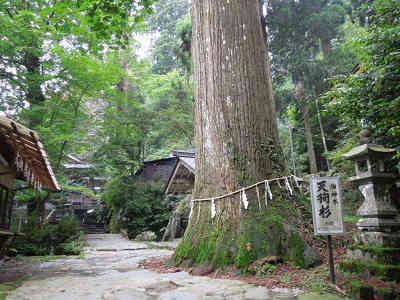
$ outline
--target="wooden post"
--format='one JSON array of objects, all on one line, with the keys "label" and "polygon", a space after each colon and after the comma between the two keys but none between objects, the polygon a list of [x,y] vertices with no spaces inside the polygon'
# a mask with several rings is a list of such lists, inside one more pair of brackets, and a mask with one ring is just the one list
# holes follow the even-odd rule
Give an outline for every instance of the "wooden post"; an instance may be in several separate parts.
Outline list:
[{"label": "wooden post", "polygon": [[334,267],[334,259],[333,255],[332,242],[331,235],[328,235],[328,243],[329,261],[329,265],[331,277],[331,280],[333,284],[336,284],[335,272]]}]

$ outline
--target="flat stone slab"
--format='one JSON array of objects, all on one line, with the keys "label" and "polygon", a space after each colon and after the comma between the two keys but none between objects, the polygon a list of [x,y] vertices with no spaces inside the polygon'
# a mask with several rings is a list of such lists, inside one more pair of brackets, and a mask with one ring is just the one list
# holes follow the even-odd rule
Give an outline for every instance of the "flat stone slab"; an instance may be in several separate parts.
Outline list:
[{"label": "flat stone slab", "polygon": [[272,298],[267,289],[263,287],[251,287],[246,291],[245,296],[246,299],[257,300],[268,300],[272,299]]},{"label": "flat stone slab", "polygon": [[[89,246],[86,251],[83,259],[69,258],[56,260],[44,263],[40,266],[40,271],[36,273],[20,287],[9,294],[6,300],[71,300],[75,299],[96,300],[196,300],[200,299],[219,300],[276,300],[280,299],[289,300],[295,299],[303,292],[299,290],[279,289],[268,290],[263,287],[257,287],[237,280],[217,279],[206,277],[192,276],[184,272],[162,274],[140,268],[139,263],[145,259],[169,255],[174,252],[167,249],[150,249],[143,243],[129,241],[117,235],[98,234],[89,236],[88,240]],[[317,298],[300,298],[304,300],[312,300]],[[116,249],[116,251],[108,251],[103,249]]]}]

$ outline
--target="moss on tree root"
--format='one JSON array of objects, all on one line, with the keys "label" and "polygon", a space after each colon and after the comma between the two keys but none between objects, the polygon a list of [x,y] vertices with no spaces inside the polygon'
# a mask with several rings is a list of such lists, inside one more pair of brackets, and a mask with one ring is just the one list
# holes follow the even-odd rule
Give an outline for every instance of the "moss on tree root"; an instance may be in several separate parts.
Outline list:
[{"label": "moss on tree root", "polygon": [[[291,201],[277,199],[278,204],[266,210],[260,211],[257,206],[250,206],[248,210],[242,212],[237,222],[222,219],[211,222],[197,222],[197,217],[193,217],[183,240],[176,250],[171,260],[173,264],[195,265],[210,264],[216,269],[225,267],[234,264],[237,269],[247,271],[250,265],[258,259],[268,256],[275,256],[292,262],[301,267],[309,267],[315,263],[308,261],[304,254],[307,246],[309,247],[296,229],[296,224],[289,224],[288,220],[296,214]],[[203,210],[206,215],[209,208]]]}]

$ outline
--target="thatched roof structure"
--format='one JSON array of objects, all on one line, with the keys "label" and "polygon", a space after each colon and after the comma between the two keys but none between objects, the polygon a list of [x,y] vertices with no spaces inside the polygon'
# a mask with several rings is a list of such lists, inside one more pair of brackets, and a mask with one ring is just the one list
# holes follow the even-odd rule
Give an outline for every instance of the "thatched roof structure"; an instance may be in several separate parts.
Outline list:
[{"label": "thatched roof structure", "polygon": [[46,153],[37,133],[27,128],[20,124],[0,115],[0,157],[3,164],[6,163],[10,169],[15,173],[15,178],[27,181],[34,189],[40,189],[43,185],[53,190],[60,190],[60,189],[47,157]]}]

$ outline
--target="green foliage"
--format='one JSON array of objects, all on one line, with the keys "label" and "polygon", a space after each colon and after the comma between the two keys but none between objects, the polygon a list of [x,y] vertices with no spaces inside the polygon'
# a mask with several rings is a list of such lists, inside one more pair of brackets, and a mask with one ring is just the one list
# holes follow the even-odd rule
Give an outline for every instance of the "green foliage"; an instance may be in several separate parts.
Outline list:
[{"label": "green foliage", "polygon": [[235,258],[235,265],[237,268],[242,270],[246,272],[251,264],[256,260],[256,254],[250,242],[245,238],[244,238],[238,242],[238,252],[236,257]]},{"label": "green foliage", "polygon": [[[283,144],[283,148],[287,158],[295,156],[297,173],[309,172],[306,135],[311,136],[316,156],[317,169],[322,170],[327,169],[327,164],[324,156],[326,155],[322,140],[318,116],[325,128],[325,137],[328,150],[332,150],[341,139],[340,132],[331,129],[338,127],[338,117],[325,114],[323,107],[318,115],[315,99],[330,88],[329,79],[339,74],[348,73],[353,67],[355,63],[355,56],[349,47],[342,47],[341,38],[344,34],[343,27],[350,28],[346,21],[346,1],[331,0],[327,1],[312,0],[288,1],[275,0],[268,1],[266,22],[268,29],[268,35],[269,49],[272,53],[271,63],[274,93],[277,105],[277,112],[282,121],[280,128]],[[304,109],[307,105],[310,109],[310,120],[311,132],[304,132]],[[292,154],[287,126],[293,126],[293,138],[294,150]]]},{"label": "green foliage", "polygon": [[[77,52],[103,55],[106,44],[110,49],[127,45],[127,40],[136,24],[141,22],[146,14],[151,13],[152,0],[144,0],[136,1],[124,0],[116,2],[110,0],[102,1],[92,0],[60,2],[53,0],[37,0],[27,1],[19,0],[13,1],[5,0],[0,3],[0,31],[3,38],[0,42],[1,65],[0,63],[0,79],[3,83],[7,83],[4,95],[10,100],[5,108],[12,103],[21,106],[25,99],[32,104],[39,104],[44,102],[48,91],[52,91],[52,84],[54,79],[63,74],[64,69],[58,51],[62,49],[69,53]],[[6,90],[16,92],[10,95]],[[17,73],[10,72],[11,69],[15,69]]]},{"label": "green foliage", "polygon": [[23,284],[23,280],[16,280],[18,281],[2,283],[0,285],[0,300],[5,300],[10,292],[16,289],[22,285]]},{"label": "green foliage", "polygon": [[148,21],[148,27],[153,32],[158,32],[159,36],[154,45],[152,52],[152,73],[159,74],[166,74],[172,71],[182,69],[183,65],[187,70],[188,61],[186,60],[186,56],[190,49],[191,31],[191,25],[190,29],[186,25],[189,18],[187,17],[189,12],[189,1],[185,0],[159,0],[154,5],[154,12],[150,17]]},{"label": "green foliage", "polygon": [[290,260],[292,261],[298,266],[303,268],[308,267],[305,262],[304,254],[305,246],[304,242],[300,236],[298,232],[291,232],[290,235],[289,242],[290,256]]},{"label": "green foliage", "polygon": [[369,271],[371,275],[379,277],[383,279],[383,280],[400,282],[400,265],[390,265],[374,263],[371,263],[363,261],[350,260],[346,260],[339,263],[340,268],[344,271],[353,273],[362,274],[367,270]]},{"label": "green foliage", "polygon": [[55,225],[49,224],[40,224],[38,216],[29,216],[27,222],[23,224],[21,231],[25,236],[18,237],[14,242],[13,247],[17,250],[19,254],[31,256],[40,255],[38,256],[48,255],[52,253],[59,254],[70,254],[73,252],[75,254],[80,251],[76,239],[79,238],[80,228],[79,222],[76,218],[66,217],[62,218],[59,223]]},{"label": "green foliage", "polygon": [[390,264],[394,265],[400,262],[398,255],[400,252],[400,248],[394,248],[388,247],[376,246],[357,244],[353,244],[348,247],[349,250],[360,250],[363,254],[363,255],[367,256],[369,255],[374,258],[375,261],[382,264]]},{"label": "green foliage", "polygon": [[369,20],[370,24],[365,31],[361,31],[354,37],[352,45],[356,49],[361,61],[357,71],[345,79],[337,80],[333,89],[325,95],[325,99],[329,102],[330,112],[338,114],[347,128],[360,128],[361,121],[373,128],[373,132],[377,142],[390,146],[396,147],[400,146],[400,125],[399,121],[400,103],[400,87],[398,83],[400,76],[400,59],[398,43],[400,36],[400,4],[395,0],[376,0],[372,5],[371,9],[374,13]]},{"label": "green foliage", "polygon": [[133,238],[140,233],[146,231],[154,231],[160,238],[161,234],[161,229],[167,225],[171,213],[168,209],[168,200],[165,199],[160,186],[149,184],[136,184],[130,176],[125,176],[114,180],[106,186],[104,195],[106,204],[109,206],[113,214],[113,229],[116,230],[122,229],[126,230],[128,237]]},{"label": "green foliage", "polygon": [[81,241],[77,240],[73,240],[73,241],[59,244],[55,247],[54,252],[55,255],[79,255],[82,253],[83,249]]},{"label": "green foliage", "polygon": [[90,189],[84,186],[72,185],[63,185],[62,188],[63,191],[74,192],[76,192],[92,198],[95,199],[99,199],[99,197],[100,195],[94,193],[93,190]]},{"label": "green foliage", "polygon": [[193,113],[193,97],[191,89],[189,88],[185,78],[179,72],[175,71],[164,75],[152,75],[145,84],[147,103],[150,110],[154,112],[153,126],[148,138],[148,145],[154,149],[160,149],[147,158],[152,159],[158,158],[163,155],[164,157],[169,155],[172,150],[181,149],[186,149],[193,145],[194,132]]}]

